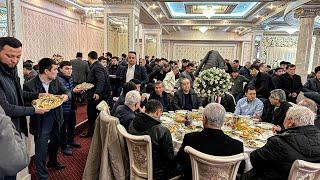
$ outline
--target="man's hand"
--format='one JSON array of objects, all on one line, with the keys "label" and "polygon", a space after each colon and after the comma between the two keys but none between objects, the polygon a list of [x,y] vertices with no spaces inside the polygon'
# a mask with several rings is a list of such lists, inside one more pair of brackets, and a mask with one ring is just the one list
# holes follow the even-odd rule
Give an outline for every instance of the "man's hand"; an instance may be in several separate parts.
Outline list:
[{"label": "man's hand", "polygon": [[38,98],[42,98],[41,97],[52,95],[49,93],[39,93]]},{"label": "man's hand", "polygon": [[294,97],[297,97],[297,92],[296,94],[295,92],[291,94],[293,98]]},{"label": "man's hand", "polygon": [[80,89],[76,88],[74,88],[73,91],[74,93],[78,93],[82,94],[84,91]]},{"label": "man's hand", "polygon": [[94,94],[93,97],[93,99],[97,101],[98,99],[99,101],[100,97],[98,94]]},{"label": "man's hand", "polygon": [[62,94],[64,95],[61,95],[61,98],[63,99],[63,103],[64,102],[68,101],[69,98],[68,97],[66,94]]},{"label": "man's hand", "polygon": [[273,126],[272,129],[272,130],[274,133],[277,132],[281,131],[281,128],[278,124],[277,126]]},{"label": "man's hand", "polygon": [[35,114],[37,114],[41,115],[45,113],[51,111],[48,109],[41,109],[35,108]]}]

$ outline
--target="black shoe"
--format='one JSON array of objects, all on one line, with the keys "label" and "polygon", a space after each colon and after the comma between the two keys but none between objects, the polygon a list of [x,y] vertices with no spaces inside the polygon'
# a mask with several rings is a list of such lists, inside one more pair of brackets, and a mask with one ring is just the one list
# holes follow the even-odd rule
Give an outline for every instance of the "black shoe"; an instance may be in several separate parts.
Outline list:
[{"label": "black shoe", "polygon": [[64,148],[60,150],[62,151],[62,153],[67,156],[72,156],[72,150],[69,148]]},{"label": "black shoe", "polygon": [[74,141],[70,141],[72,142],[68,142],[67,144],[72,147],[76,148],[80,148],[82,146],[80,144]]},{"label": "black shoe", "polygon": [[66,166],[62,164],[61,164],[58,162],[48,162],[47,165],[48,168],[53,168],[57,170],[60,170],[65,168]]},{"label": "black shoe", "polygon": [[79,137],[83,138],[87,138],[92,137],[92,134],[88,132],[85,132],[79,135],[81,136]]}]

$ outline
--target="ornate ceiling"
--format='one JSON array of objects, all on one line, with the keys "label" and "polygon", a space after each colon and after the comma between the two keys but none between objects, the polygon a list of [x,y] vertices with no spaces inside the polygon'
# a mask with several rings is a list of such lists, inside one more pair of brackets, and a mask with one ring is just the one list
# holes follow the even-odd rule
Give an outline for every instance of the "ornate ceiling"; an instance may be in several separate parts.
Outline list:
[{"label": "ornate ceiling", "polygon": [[[288,0],[277,1],[269,0],[238,0],[237,2],[230,0],[205,0],[201,1],[193,0],[187,0],[183,1],[179,0],[172,0],[168,1],[164,0],[140,0],[141,9],[140,14],[140,22],[149,25],[156,25],[162,27],[163,33],[168,34],[172,32],[188,30],[197,30],[204,27],[210,31],[218,31],[233,32],[242,35],[255,30],[263,30],[268,33],[284,33],[298,29],[298,24],[289,23],[294,21],[292,13],[284,16],[286,10],[289,5],[294,7],[294,3],[305,2],[301,4],[312,6],[319,6],[320,2],[319,0],[298,0],[294,1]],[[133,0],[58,0],[72,5],[76,4],[83,7],[82,12],[88,14],[88,8],[95,8],[100,7],[100,10],[96,10],[96,12],[103,12],[103,6],[107,3],[116,3]],[[318,16],[315,20],[315,24],[320,26],[320,17]],[[102,22],[103,20],[103,16],[101,17],[96,17]]]}]

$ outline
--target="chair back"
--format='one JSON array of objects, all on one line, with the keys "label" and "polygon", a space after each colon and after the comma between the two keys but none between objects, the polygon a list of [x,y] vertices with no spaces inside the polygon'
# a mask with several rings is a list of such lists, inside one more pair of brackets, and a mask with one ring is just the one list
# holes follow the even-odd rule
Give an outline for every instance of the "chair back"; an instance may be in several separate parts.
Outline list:
[{"label": "chair back", "polygon": [[149,135],[136,136],[134,135],[129,134],[124,127],[120,124],[117,125],[118,130],[123,137],[125,137],[128,149],[130,162],[130,180],[143,179],[153,180],[152,153],[152,148],[151,139]]},{"label": "chair back", "polygon": [[314,163],[308,162],[301,160],[296,160],[293,164],[291,168],[288,180],[319,180],[320,178],[320,163]]},{"label": "chair back", "polygon": [[246,153],[242,153],[237,155],[229,156],[214,156],[206,154],[196,150],[189,146],[186,146],[184,149],[185,152],[189,154],[191,160],[192,172],[192,179],[195,180],[215,180],[219,179],[224,180],[235,180],[239,166],[242,160],[248,159],[248,155]]}]

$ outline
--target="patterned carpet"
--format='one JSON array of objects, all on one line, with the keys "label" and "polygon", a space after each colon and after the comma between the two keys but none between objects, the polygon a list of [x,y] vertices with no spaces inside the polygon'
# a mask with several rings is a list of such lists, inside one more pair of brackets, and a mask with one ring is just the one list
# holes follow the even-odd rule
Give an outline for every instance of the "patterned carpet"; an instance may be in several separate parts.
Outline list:
[{"label": "patterned carpet", "polygon": [[[78,132],[77,136],[75,138],[76,141],[81,144],[81,148],[78,149],[76,148],[73,149],[73,156],[67,156],[63,155],[59,150],[58,159],[58,161],[63,164],[67,166],[64,170],[59,170],[49,169],[49,179],[52,180],[81,180],[85,165],[89,149],[90,148],[91,138],[80,138],[79,135],[79,131],[80,133],[82,129],[83,132],[83,126],[82,126],[75,132]],[[80,106],[78,107],[77,116],[77,124],[87,119],[86,112],[86,106]],[[36,173],[34,161],[34,157],[32,157],[29,166],[29,170],[32,177],[32,180],[37,180],[35,172]]]}]

